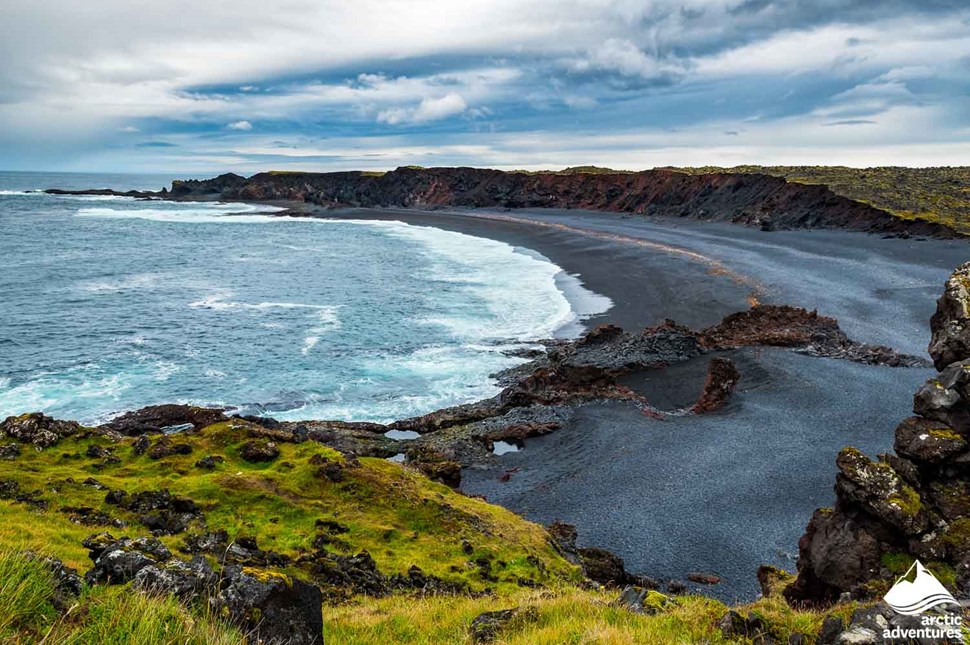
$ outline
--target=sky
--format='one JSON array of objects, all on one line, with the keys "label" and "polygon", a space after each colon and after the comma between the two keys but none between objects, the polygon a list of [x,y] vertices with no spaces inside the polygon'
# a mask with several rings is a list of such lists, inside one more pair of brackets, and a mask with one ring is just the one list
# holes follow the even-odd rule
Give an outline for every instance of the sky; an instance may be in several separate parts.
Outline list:
[{"label": "sky", "polygon": [[669,165],[805,164],[882,165],[970,165],[970,2],[963,0],[273,0],[169,0],[147,3],[119,0],[0,0],[0,169],[113,172],[248,173],[271,169],[387,169],[407,165],[538,169],[590,164],[632,170]]}]

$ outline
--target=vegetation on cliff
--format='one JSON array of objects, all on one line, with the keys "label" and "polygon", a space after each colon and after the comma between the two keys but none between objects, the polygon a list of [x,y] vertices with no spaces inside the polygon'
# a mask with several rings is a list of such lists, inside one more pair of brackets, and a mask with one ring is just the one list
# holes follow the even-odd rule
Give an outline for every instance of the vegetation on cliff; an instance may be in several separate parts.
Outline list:
[{"label": "vegetation on cliff", "polygon": [[782,177],[789,181],[806,184],[825,185],[838,195],[868,204],[906,220],[917,219],[946,225],[965,234],[970,234],[970,167],[943,167],[921,168],[890,167],[854,168],[842,166],[767,166],[746,165],[727,168],[709,166],[676,169],[690,174],[731,173],[762,174]]}]

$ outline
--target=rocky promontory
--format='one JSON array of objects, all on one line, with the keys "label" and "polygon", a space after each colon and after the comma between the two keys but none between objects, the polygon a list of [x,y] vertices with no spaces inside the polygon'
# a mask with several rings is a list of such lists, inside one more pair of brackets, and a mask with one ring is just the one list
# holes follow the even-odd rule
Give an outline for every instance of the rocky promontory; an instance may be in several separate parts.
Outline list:
[{"label": "rocky promontory", "polygon": [[837,457],[836,506],[816,511],[799,543],[798,578],[784,593],[792,603],[826,605],[846,595],[859,599],[871,599],[886,592],[894,577],[903,573],[916,558],[924,562],[949,589],[964,598],[970,597],[970,289],[970,262],[953,272],[931,320],[932,340],[928,349],[939,374],[920,388],[914,396],[914,416],[903,420],[895,430],[894,453],[880,454],[874,462],[853,447],[844,448]]},{"label": "rocky promontory", "polygon": [[53,189],[47,192],[191,200],[295,201],[326,207],[395,207],[425,209],[456,207],[517,209],[526,208],[587,209],[654,216],[731,222],[768,229],[840,228],[894,235],[918,235],[959,238],[959,234],[947,226],[920,220],[905,220],[867,204],[837,195],[825,186],[798,183],[765,174],[729,173],[690,174],[670,169],[657,169],[631,173],[609,172],[600,173],[514,172],[474,168],[432,168],[402,167],[386,173],[359,171],[321,173],[299,172],[263,172],[247,178],[231,172],[208,180],[173,181],[171,189],[155,193],[140,191],[117,193],[109,190],[67,191]]}]

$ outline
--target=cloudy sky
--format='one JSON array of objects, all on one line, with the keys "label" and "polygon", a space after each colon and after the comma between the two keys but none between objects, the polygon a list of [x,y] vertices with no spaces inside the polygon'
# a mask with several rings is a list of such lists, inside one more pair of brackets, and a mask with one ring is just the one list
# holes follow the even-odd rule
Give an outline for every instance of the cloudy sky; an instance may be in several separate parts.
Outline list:
[{"label": "cloudy sky", "polygon": [[537,169],[589,164],[635,169],[666,165],[765,163],[873,165],[970,165],[970,4],[965,0],[440,0],[169,0],[151,3],[115,0],[0,0],[0,169],[211,172],[224,170],[390,168],[400,165],[465,165]]}]

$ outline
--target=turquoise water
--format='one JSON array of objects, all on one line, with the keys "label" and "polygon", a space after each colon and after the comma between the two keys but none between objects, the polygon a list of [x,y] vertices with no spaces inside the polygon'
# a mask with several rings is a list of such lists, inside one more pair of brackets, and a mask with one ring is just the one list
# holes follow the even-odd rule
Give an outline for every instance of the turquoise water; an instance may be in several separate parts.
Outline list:
[{"label": "turquoise water", "polygon": [[115,198],[49,196],[25,191],[49,187],[159,188],[172,178],[158,177],[0,173],[0,417],[35,410],[92,423],[144,405],[172,402],[227,406],[241,414],[266,414],[282,419],[334,419],[387,421],[493,395],[499,390],[489,375],[520,362],[507,352],[551,336],[575,333],[583,315],[605,311],[610,301],[586,292],[547,259],[500,242],[396,222],[311,220],[274,217],[270,208],[239,204],[183,204]]}]

